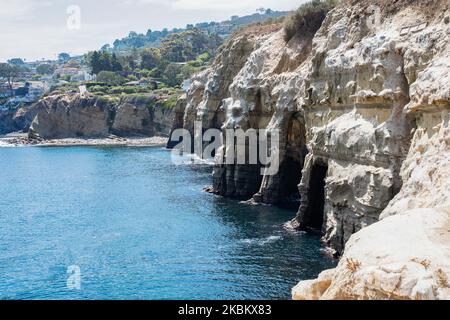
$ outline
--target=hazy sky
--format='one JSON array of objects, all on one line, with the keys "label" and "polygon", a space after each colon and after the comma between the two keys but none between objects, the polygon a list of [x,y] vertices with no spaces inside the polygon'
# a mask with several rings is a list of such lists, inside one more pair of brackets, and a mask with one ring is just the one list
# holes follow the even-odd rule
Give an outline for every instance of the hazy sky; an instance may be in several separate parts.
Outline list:
[{"label": "hazy sky", "polygon": [[[277,10],[289,10],[297,8],[304,0],[39,0],[0,0],[0,62],[13,57],[21,57],[29,61],[45,58],[55,58],[58,52],[68,52],[72,54],[81,54],[100,47],[105,44],[127,35],[129,31],[133,31],[145,33],[148,29],[157,30],[164,28],[183,27],[187,24],[209,21],[223,21],[234,15],[240,15],[251,14],[261,7]],[[80,7],[80,28],[69,28],[67,22],[72,26],[76,26],[77,16],[76,10],[68,14],[68,8],[74,5]]]}]

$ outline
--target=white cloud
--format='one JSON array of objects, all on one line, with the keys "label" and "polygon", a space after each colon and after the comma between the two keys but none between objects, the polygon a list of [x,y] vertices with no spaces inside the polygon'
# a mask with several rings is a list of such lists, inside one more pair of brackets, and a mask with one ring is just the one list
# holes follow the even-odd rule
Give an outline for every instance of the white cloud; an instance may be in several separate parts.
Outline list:
[{"label": "white cloud", "polygon": [[14,19],[21,19],[27,17],[32,11],[33,2],[29,0],[0,0],[0,17],[3,19],[13,20]]},{"label": "white cloud", "polygon": [[175,10],[235,10],[255,10],[262,7],[269,8],[275,8],[279,10],[290,10],[300,6],[298,4],[307,0],[232,0],[122,0],[121,5],[132,6],[159,5],[171,6]]},{"label": "white cloud", "polygon": [[53,5],[53,1],[49,0],[42,1],[28,0],[0,0],[0,17],[3,21],[1,22],[23,21],[29,19],[33,17],[36,10],[41,7],[49,7]]},{"label": "white cloud", "polygon": [[290,10],[295,8],[299,6],[302,1],[296,0],[228,0],[224,1],[210,0],[175,0],[173,5],[175,9],[192,10],[230,10],[255,9],[262,7],[269,8],[275,8],[279,10]]},{"label": "white cloud", "polygon": [[[258,8],[262,7],[277,10],[286,10],[293,9],[306,0],[95,0],[0,0],[0,43],[7,44],[0,49],[0,61],[15,57],[22,57],[31,60],[46,57],[54,57],[59,51],[66,51],[72,53],[80,53],[99,48],[106,43],[110,43],[127,35],[129,31],[146,32],[147,29],[159,30],[163,28],[182,27],[189,23],[195,23],[207,21],[222,21],[233,15],[244,15],[253,13]],[[81,30],[69,32],[66,27],[67,17],[67,6],[71,4],[78,4],[81,9]]]},{"label": "white cloud", "polygon": [[129,6],[137,6],[156,5],[171,5],[175,0],[130,0],[125,0],[121,2],[120,5]]}]

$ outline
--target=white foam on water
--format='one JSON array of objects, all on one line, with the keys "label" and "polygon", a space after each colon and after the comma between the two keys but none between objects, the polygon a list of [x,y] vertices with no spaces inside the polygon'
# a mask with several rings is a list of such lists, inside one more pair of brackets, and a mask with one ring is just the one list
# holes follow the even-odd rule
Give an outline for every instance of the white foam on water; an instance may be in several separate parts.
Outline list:
[{"label": "white foam on water", "polygon": [[248,245],[257,245],[262,246],[276,242],[283,239],[283,237],[281,236],[270,236],[266,238],[242,239],[241,242]]},{"label": "white foam on water", "polygon": [[23,147],[22,145],[13,144],[5,142],[0,140],[0,148],[8,148]]},{"label": "white foam on water", "polygon": [[176,155],[178,163],[184,165],[189,165],[196,164],[212,166],[215,164],[214,159],[203,159],[198,156],[194,154],[186,154],[180,155]]},{"label": "white foam on water", "polygon": [[298,230],[294,228],[291,221],[288,221],[283,225],[283,229],[289,233],[291,234],[298,235],[306,234],[307,233],[306,231]]}]

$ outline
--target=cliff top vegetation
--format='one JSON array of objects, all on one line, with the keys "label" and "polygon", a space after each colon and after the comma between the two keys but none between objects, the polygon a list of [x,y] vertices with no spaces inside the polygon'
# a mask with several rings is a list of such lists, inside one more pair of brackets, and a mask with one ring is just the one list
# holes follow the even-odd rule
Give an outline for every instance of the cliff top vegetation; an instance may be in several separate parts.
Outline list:
[{"label": "cliff top vegetation", "polygon": [[301,30],[303,32],[314,33],[321,27],[322,23],[326,16],[328,12],[336,6],[339,2],[339,0],[313,0],[300,6],[297,10],[292,13],[285,19],[284,26],[284,38],[287,43]]}]

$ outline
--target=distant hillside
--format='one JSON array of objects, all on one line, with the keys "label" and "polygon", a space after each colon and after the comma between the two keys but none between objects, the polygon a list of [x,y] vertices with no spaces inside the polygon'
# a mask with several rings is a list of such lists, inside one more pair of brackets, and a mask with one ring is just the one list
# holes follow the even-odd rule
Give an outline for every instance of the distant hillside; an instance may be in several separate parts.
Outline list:
[{"label": "distant hillside", "polygon": [[148,30],[146,34],[141,34],[131,31],[128,36],[124,38],[115,40],[112,46],[108,44],[102,47],[102,50],[118,53],[122,53],[141,48],[160,47],[162,41],[169,36],[175,34],[196,28],[208,34],[213,34],[225,38],[239,28],[251,24],[265,21],[269,19],[275,19],[285,16],[290,12],[274,11],[270,9],[260,11],[254,14],[240,17],[236,16],[231,17],[229,20],[221,22],[206,22],[188,25],[184,28],[176,28],[171,30],[165,29],[161,31],[156,31]]}]

